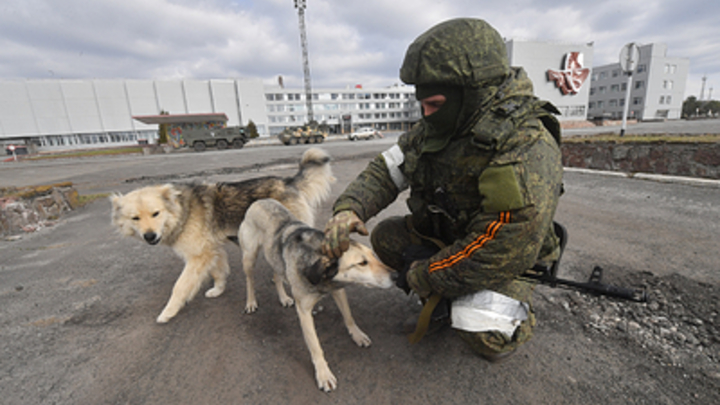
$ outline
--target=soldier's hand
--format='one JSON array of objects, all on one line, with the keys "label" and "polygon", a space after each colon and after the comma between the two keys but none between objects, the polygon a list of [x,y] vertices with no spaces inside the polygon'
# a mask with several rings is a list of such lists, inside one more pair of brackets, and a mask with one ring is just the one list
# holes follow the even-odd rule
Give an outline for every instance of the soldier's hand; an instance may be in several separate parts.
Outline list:
[{"label": "soldier's hand", "polygon": [[365,225],[353,211],[341,211],[331,218],[326,225],[325,232],[325,238],[322,245],[322,250],[325,255],[331,258],[339,258],[349,247],[350,240],[348,235],[352,232],[356,232],[362,235],[369,235]]},{"label": "soldier's hand", "polygon": [[420,260],[412,263],[406,275],[406,280],[409,287],[411,289],[421,298],[428,298],[433,292],[429,281],[426,276],[427,272],[427,260]]}]

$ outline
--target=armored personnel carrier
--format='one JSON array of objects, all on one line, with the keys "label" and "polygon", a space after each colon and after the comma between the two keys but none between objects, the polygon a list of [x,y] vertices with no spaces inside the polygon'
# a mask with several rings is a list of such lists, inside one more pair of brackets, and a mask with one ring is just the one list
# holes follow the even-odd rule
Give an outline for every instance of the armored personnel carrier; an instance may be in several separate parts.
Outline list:
[{"label": "armored personnel carrier", "polygon": [[279,140],[285,145],[307,144],[314,143],[322,143],[328,135],[327,132],[320,131],[318,128],[314,128],[311,126],[306,125],[301,127],[290,127],[286,129],[278,135]]}]

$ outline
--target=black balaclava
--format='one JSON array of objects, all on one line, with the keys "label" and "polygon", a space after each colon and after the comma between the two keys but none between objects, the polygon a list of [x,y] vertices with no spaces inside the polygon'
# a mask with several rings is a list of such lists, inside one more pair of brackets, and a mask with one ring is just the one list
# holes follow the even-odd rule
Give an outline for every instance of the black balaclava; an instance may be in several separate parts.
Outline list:
[{"label": "black balaclava", "polygon": [[446,100],[444,104],[436,111],[432,114],[423,118],[426,124],[426,134],[423,150],[423,152],[436,152],[443,149],[449,141],[456,133],[458,124],[458,119],[463,103],[463,89],[459,86],[433,85],[421,85],[416,87],[416,98],[419,100],[439,94],[445,96]]}]

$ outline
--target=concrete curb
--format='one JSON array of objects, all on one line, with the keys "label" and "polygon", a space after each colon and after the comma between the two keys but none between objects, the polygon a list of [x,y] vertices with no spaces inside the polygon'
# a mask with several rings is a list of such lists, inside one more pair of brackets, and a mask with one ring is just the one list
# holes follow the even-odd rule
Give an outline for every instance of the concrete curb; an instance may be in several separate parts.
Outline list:
[{"label": "concrete curb", "polygon": [[667,183],[683,184],[695,186],[705,187],[720,188],[720,180],[699,178],[667,175],[644,173],[632,173],[612,171],[585,169],[587,168],[564,167],[564,170],[570,172],[592,174],[615,177],[623,177]]},{"label": "concrete curb", "polygon": [[[284,146],[280,141],[277,136],[268,136],[270,137],[254,138],[249,140],[245,145],[245,147],[254,147],[271,145],[280,146]],[[329,135],[325,140],[325,142],[329,142],[341,140],[347,140],[347,134],[343,135]],[[322,145],[322,143],[318,144],[306,144],[309,145]]]}]

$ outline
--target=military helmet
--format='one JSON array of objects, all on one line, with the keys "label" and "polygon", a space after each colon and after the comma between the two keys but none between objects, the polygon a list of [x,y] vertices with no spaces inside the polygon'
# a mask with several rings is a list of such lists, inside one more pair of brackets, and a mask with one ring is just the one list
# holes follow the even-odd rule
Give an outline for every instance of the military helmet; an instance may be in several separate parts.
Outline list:
[{"label": "military helmet", "polygon": [[436,84],[473,87],[481,83],[507,75],[510,71],[505,44],[499,33],[484,20],[469,18],[461,18],[447,21],[434,26],[417,38],[408,48],[400,72],[400,78],[404,83],[417,85]]}]

